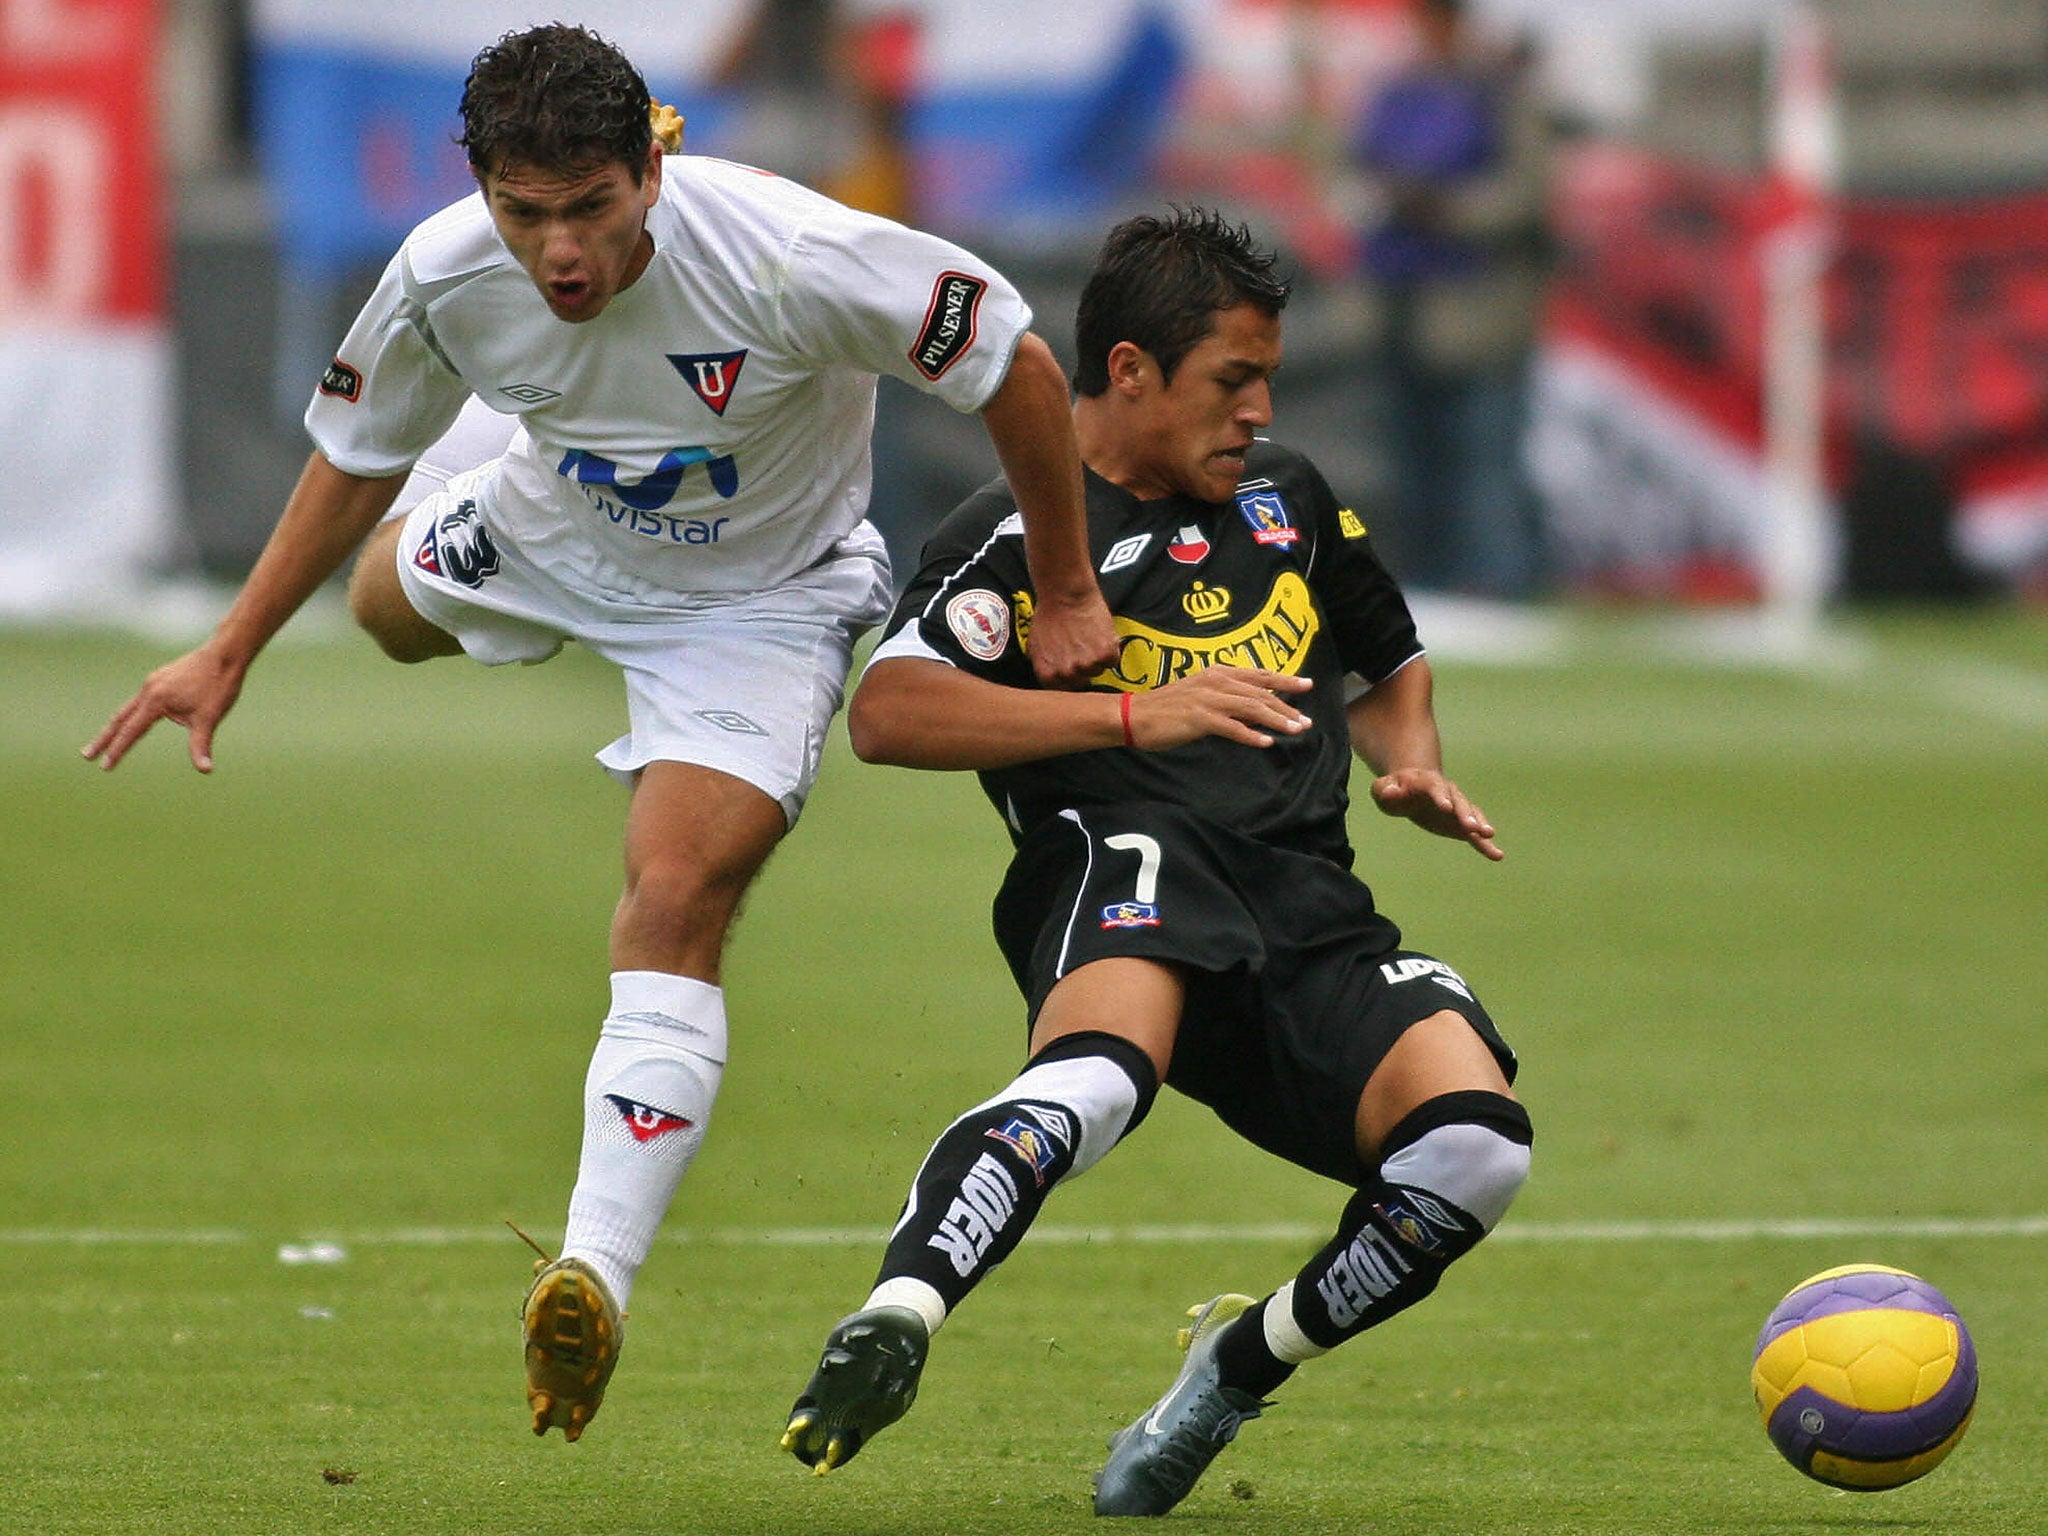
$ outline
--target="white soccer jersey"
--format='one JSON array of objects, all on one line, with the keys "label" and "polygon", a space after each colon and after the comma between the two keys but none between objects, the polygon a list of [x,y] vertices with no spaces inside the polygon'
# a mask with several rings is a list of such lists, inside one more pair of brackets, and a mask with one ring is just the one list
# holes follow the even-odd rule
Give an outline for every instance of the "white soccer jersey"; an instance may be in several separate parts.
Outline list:
[{"label": "white soccer jersey", "polygon": [[866,515],[875,375],[887,372],[966,411],[982,408],[1001,382],[1032,315],[1014,286],[959,246],[838,204],[781,177],[702,156],[669,156],[648,226],[656,248],[646,271],[593,319],[577,325],[556,319],[496,232],[480,193],[441,211],[407,236],[309,405],[305,423],[320,451],[341,470],[374,478],[401,473],[448,427],[469,395],[522,420],[483,510],[493,529],[558,580],[630,602],[658,603],[675,594],[762,590],[811,565]]}]

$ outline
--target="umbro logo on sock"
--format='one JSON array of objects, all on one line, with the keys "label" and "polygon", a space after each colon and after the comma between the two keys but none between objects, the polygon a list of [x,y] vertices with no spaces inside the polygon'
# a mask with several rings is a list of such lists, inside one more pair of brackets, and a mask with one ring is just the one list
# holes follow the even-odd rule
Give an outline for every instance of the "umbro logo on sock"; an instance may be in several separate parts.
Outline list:
[{"label": "umbro logo on sock", "polygon": [[618,1110],[627,1129],[636,1141],[645,1144],[672,1132],[691,1129],[694,1121],[614,1094],[605,1094],[606,1099]]}]

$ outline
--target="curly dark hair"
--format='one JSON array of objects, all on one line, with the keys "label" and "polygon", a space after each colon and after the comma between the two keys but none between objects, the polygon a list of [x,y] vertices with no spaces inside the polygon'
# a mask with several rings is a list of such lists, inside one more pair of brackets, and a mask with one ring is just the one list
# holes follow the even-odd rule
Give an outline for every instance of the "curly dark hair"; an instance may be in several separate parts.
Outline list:
[{"label": "curly dark hair", "polygon": [[1245,224],[1233,225],[1214,209],[1175,207],[1168,218],[1142,214],[1116,225],[1109,234],[1079,302],[1076,323],[1077,367],[1073,384],[1081,396],[1096,397],[1109,388],[1108,355],[1118,343],[1128,341],[1153,356],[1168,383],[1189,352],[1213,330],[1215,313],[1247,302],[1269,315],[1278,315],[1287,302],[1292,285],[1275,274],[1276,255],[1258,246]]},{"label": "curly dark hair", "polygon": [[507,33],[475,56],[461,96],[463,131],[458,139],[478,175],[501,171],[506,165],[517,164],[553,171],[580,171],[613,162],[624,163],[639,180],[651,140],[648,89],[640,72],[616,47],[586,28],[556,23]]}]

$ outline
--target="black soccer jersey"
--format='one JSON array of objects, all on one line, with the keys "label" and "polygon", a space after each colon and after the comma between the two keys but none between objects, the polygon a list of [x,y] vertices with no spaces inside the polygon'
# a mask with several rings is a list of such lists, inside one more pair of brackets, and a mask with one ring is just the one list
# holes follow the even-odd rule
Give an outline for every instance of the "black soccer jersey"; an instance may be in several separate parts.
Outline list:
[{"label": "black soccer jersey", "polygon": [[[1164,752],[1109,749],[1059,756],[980,773],[981,783],[1016,838],[1064,808],[1139,801],[1178,804],[1251,837],[1351,865],[1345,825],[1350,746],[1345,707],[1346,674],[1376,684],[1422,653],[1406,602],[1375,554],[1363,522],[1338,502],[1313,464],[1296,452],[1262,441],[1254,445],[1234,500],[1215,504],[1178,496],[1144,502],[1089,471],[1086,477],[1087,514],[1095,569],[1122,643],[1118,661],[1091,681],[1096,690],[1145,692],[1212,664],[1237,664],[1314,678],[1314,690],[1290,700],[1314,721],[1311,729],[1261,748],[1210,737]],[[876,655],[932,656],[1000,684],[1037,687],[1027,653],[1033,604],[1019,514],[1006,485],[998,480],[969,498],[934,531]]]}]

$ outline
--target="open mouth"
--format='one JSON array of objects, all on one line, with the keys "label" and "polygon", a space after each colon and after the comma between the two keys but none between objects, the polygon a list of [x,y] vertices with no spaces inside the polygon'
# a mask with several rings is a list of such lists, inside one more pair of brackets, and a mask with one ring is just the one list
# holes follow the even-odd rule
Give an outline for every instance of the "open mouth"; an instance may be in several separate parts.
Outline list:
[{"label": "open mouth", "polygon": [[557,309],[572,310],[583,307],[589,298],[591,286],[587,279],[577,278],[559,278],[547,280],[546,291],[551,302]]}]

